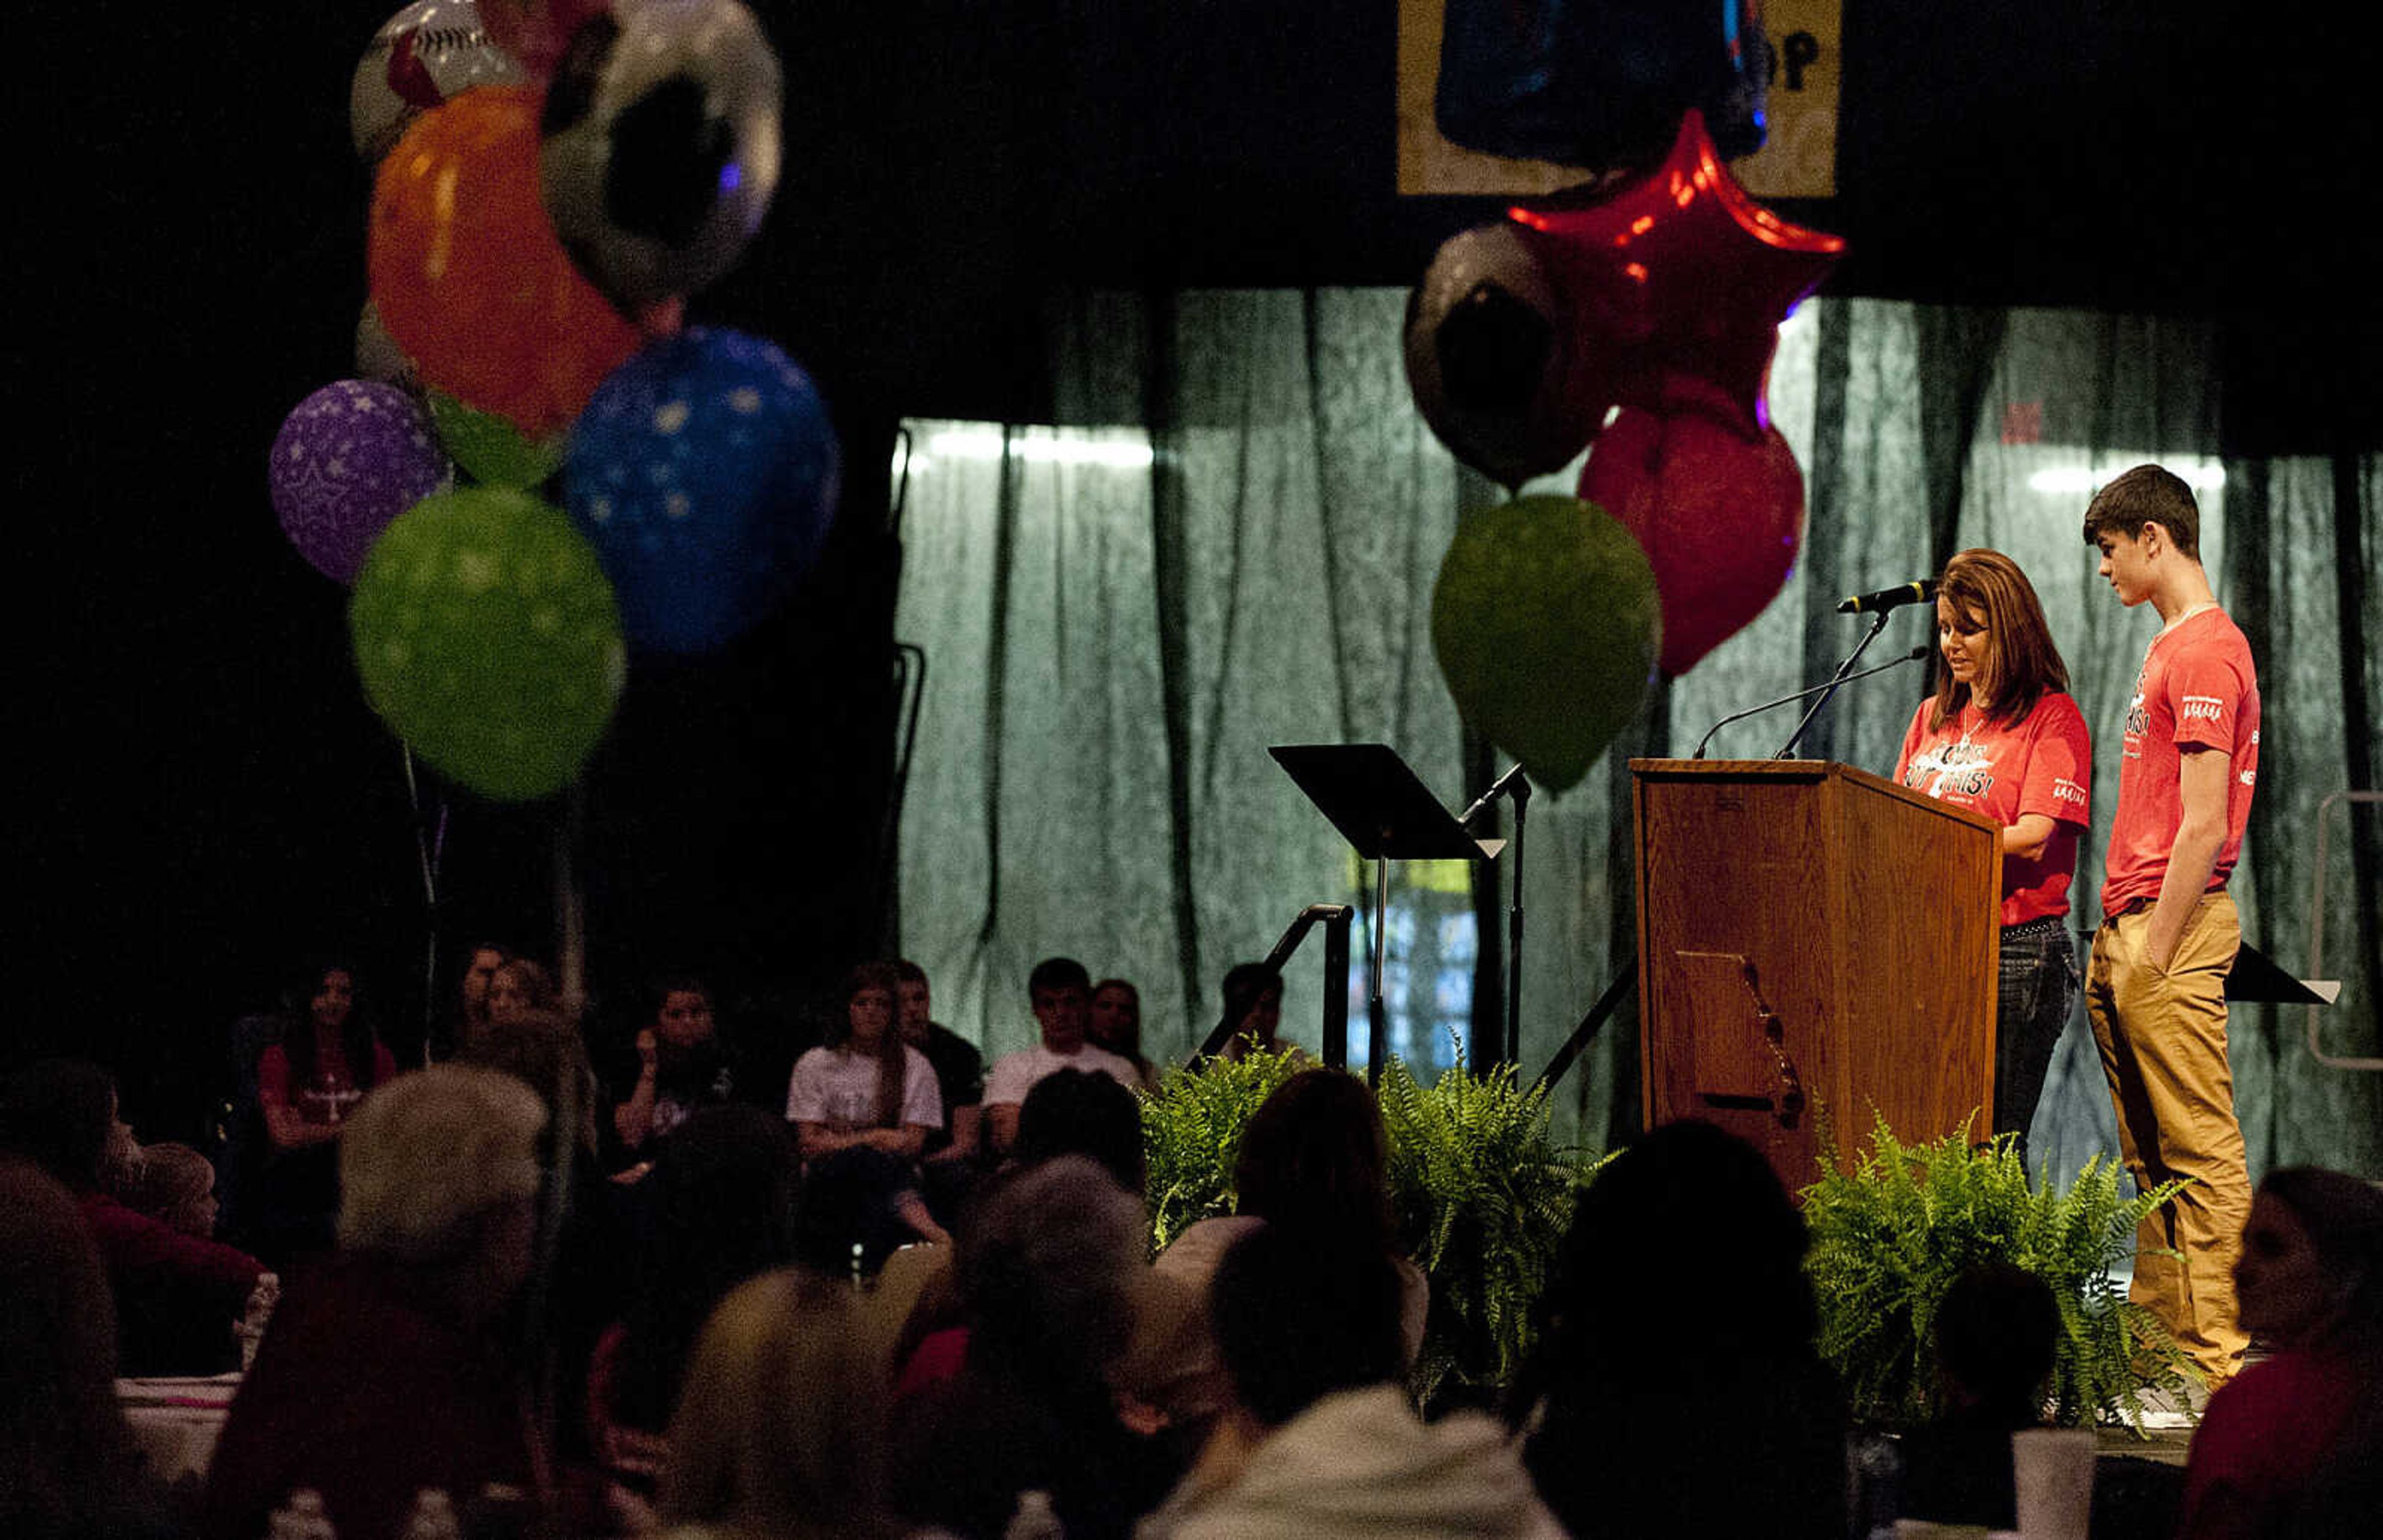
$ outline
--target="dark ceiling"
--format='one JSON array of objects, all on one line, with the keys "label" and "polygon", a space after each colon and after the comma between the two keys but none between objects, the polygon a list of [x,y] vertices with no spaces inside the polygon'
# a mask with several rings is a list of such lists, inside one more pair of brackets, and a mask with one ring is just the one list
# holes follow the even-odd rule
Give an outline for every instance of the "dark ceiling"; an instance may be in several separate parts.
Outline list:
[{"label": "dark ceiling", "polygon": [[[767,249],[724,299],[849,334],[819,339],[822,351],[850,345],[907,404],[975,415],[1039,415],[1031,296],[1053,281],[1168,286],[1410,283],[1445,236],[1495,213],[1488,200],[1400,199],[1393,191],[1394,7],[1381,0],[1186,0],[1168,6],[1061,0],[995,7],[947,0],[899,0],[787,23],[794,179]],[[2226,326],[2233,439],[2244,449],[2318,450],[2383,442],[2356,376],[2383,314],[2373,277],[2383,248],[2365,193],[2377,150],[2359,41],[2293,24],[2291,7],[2048,0],[1967,6],[1847,0],[1837,197],[1784,211],[1850,240],[1830,292],[1970,303],[2080,306],[2204,315]],[[868,296],[859,306],[817,304],[821,293]]]},{"label": "dark ceiling", "polygon": [[[771,224],[747,263],[703,306],[785,340],[826,375],[891,412],[1032,417],[1041,402],[1036,296],[1056,283],[1177,286],[1408,283],[1444,236],[1492,214],[1488,200],[1400,199],[1393,191],[1394,7],[1385,0],[890,0],[799,5],[760,0],[787,68],[786,173]],[[2376,338],[2376,220],[2365,205],[2377,144],[2366,95],[2372,40],[2293,22],[2290,6],[2142,5],[2075,0],[1957,6],[1846,0],[1837,197],[1784,212],[1850,240],[1829,291],[1959,302],[2080,305],[2207,315],[2273,346],[2299,376]],[[96,0],[34,43],[32,125],[72,154],[29,236],[30,295],[69,301],[93,320],[80,356],[105,370],[134,360],[188,362],[191,348],[304,354],[308,378],[339,363],[346,316],[362,298],[360,212],[368,190],[345,144],[346,79],[386,0],[203,9]]]}]

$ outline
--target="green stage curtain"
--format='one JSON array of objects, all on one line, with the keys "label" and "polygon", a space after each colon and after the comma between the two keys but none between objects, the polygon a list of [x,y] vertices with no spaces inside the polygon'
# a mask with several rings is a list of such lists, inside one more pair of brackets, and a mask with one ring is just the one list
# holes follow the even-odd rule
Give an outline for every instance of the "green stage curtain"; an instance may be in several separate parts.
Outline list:
[{"label": "green stage curtain", "polygon": [[[1179,1061],[1215,1022],[1223,969],[1264,952],[1304,904],[1369,901],[1369,877],[1265,752],[1274,743],[1386,741],[1454,808],[1500,768],[1466,739],[1430,656],[1427,608],[1438,561],[1462,511],[1504,495],[1455,464],[1413,412],[1400,363],[1402,292],[1367,290],[1070,295],[1053,302],[1046,334],[1057,425],[909,423],[897,635],[928,657],[920,726],[904,792],[898,881],[901,946],[932,974],[940,1017],[999,1053],[1032,1041],[1023,978],[1038,956],[1065,953],[1141,986],[1150,1056]],[[2232,461],[2220,454],[2215,336],[2199,324],[2098,314],[1819,300],[1784,326],[1769,405],[1806,471],[1809,519],[1802,561],[1770,609],[1683,678],[1651,689],[1647,715],[1579,787],[1530,803],[1521,1063],[1526,1077],[1544,1067],[1632,948],[1626,757],[1686,752],[1720,716],[1827,676],[1867,623],[1834,612],[1839,596],[1933,573],[1954,550],[1983,544],[2013,554],[2040,590],[2096,743],[2095,824],[2080,865],[2076,927],[2090,929],[2117,774],[2117,725],[2155,617],[2114,603],[2080,530],[2095,479],[2155,458],[2201,487],[2204,560],[2259,657],[2266,709],[2259,795],[2236,891],[2250,941],[2295,971],[2308,961],[2317,810],[2330,793],[2376,783],[2382,678],[2368,638],[2383,635],[2376,462]],[[1446,1065],[1495,1028],[1508,878],[1503,865],[1398,868],[1388,930],[1393,1052],[1421,1066]],[[2322,1066],[2306,1051],[2304,1012],[2260,1005],[2234,1016],[2238,1101],[2255,1166],[2306,1160],[2383,1175],[2383,1076]],[[2329,1053],[2377,1055],[2378,816],[2332,807],[2324,969],[2346,987],[2322,1025]],[[2063,1175],[2115,1143],[2115,1127],[2080,1006],[2055,1063],[2031,1143]],[[1626,1003],[1557,1090],[1564,1134],[1602,1146],[1636,1129],[1638,1101],[1634,1003]],[[1852,687],[1813,725],[1802,751],[1887,772],[1925,678],[1918,666]],[[1284,1036],[1316,1047],[1321,937],[1290,965]],[[1714,755],[1767,756],[1794,725],[1785,710],[1722,730]],[[1917,608],[1895,618],[1866,662],[1933,640],[1932,616]],[[1352,1040],[1364,1044],[1364,927],[1352,956]],[[1533,489],[1570,490],[1577,465]]]}]

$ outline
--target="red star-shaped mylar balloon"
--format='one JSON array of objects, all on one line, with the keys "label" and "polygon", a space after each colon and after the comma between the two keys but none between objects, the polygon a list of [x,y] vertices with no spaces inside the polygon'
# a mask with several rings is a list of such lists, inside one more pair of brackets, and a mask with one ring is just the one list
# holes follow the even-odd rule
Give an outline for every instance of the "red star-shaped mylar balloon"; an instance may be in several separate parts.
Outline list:
[{"label": "red star-shaped mylar balloon", "polygon": [[[1526,231],[1564,294],[1575,325],[1574,348],[1609,354],[1624,404],[1675,412],[1684,394],[1702,397],[1744,437],[1759,442],[1770,428],[1763,386],[1780,324],[1820,283],[1845,249],[1843,238],[1790,225],[1759,203],[1737,183],[1721,159],[1698,111],[1686,112],[1672,150],[1661,164],[1587,207],[1513,206],[1507,217]],[[1713,388],[1684,389],[1685,376]]]}]

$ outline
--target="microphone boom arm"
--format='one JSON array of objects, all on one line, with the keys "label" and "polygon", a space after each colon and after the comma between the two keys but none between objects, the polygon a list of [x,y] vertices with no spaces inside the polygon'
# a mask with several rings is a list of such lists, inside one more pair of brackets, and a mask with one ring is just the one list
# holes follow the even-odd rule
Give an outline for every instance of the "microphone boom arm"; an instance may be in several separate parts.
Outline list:
[{"label": "microphone boom arm", "polygon": [[1842,683],[1849,683],[1895,669],[1905,663],[1926,659],[1931,649],[1922,644],[1888,662],[1847,675],[1842,681],[1834,679],[1728,715],[1715,722],[1699,741],[1692,758],[1702,759],[1710,739],[1720,729],[1732,723],[1830,689]]},{"label": "microphone boom arm", "polygon": [[1892,611],[1883,609],[1875,616],[1870,628],[1861,640],[1840,666],[1786,741],[1772,758],[1784,759],[1793,757],[1794,749],[1815,717],[1833,698],[1835,692],[1848,677],[1853,667],[1869,645],[1877,638],[1889,621]]}]

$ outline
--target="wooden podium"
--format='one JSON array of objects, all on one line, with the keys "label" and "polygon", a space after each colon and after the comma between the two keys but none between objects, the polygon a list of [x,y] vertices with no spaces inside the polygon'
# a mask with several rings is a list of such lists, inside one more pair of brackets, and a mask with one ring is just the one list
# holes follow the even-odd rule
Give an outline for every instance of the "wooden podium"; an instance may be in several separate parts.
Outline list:
[{"label": "wooden podium", "polygon": [[1980,1138],[1991,1119],[1999,937],[2000,838],[1992,821],[1844,764],[1809,760],[1714,761],[1633,759],[1643,1090],[1647,1127],[1686,1116],[1716,1123],[1761,1148],[1792,1193],[1820,1176],[1813,1114],[1825,1105],[1846,1161],[1865,1143],[1877,1110],[1902,1140],[1918,1141],[1953,1131],[1973,1115]]}]

